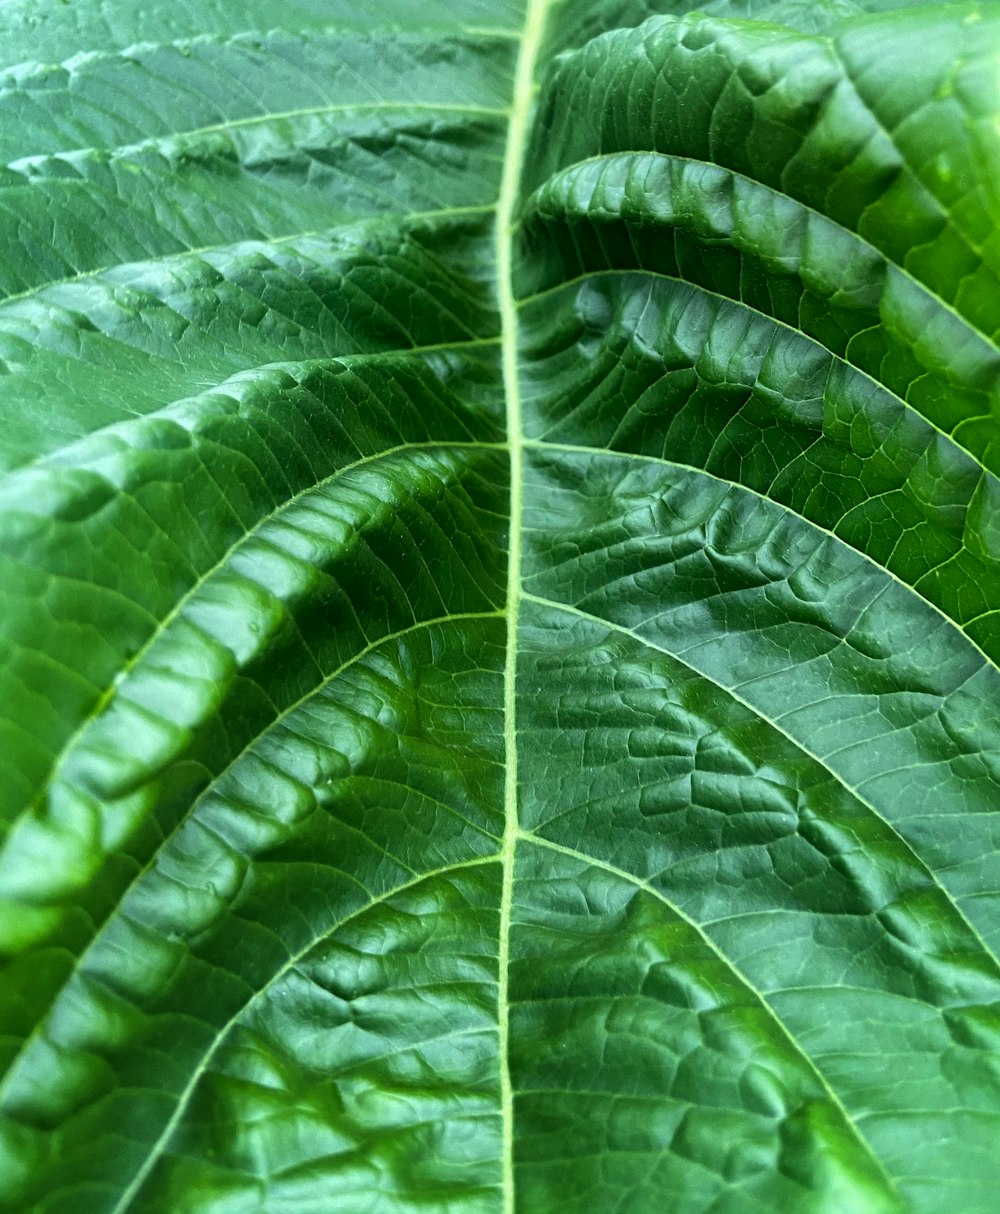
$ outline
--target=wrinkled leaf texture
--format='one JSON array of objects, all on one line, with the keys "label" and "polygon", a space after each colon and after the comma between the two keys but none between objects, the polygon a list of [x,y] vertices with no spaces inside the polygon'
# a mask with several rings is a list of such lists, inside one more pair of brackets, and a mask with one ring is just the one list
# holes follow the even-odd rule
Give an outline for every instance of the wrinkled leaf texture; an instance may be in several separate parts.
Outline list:
[{"label": "wrinkled leaf texture", "polygon": [[996,1211],[1000,1129],[1000,428],[1000,4],[922,7],[874,0],[709,0],[698,13],[670,0],[182,0],[168,4],[5,0],[0,6],[0,584],[2,631],[0,1206],[40,1214],[988,1214]]}]

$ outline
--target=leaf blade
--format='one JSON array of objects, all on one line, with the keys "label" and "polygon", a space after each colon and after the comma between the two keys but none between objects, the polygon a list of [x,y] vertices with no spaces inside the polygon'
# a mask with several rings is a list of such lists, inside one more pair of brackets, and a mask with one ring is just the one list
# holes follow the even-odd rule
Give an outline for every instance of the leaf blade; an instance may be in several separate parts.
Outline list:
[{"label": "leaf blade", "polygon": [[254,0],[149,15],[74,7],[32,31],[33,4],[12,0],[0,12],[11,64],[0,76],[0,225],[16,255],[0,267],[3,612],[0,924],[11,960],[1,976],[0,1192],[24,1211],[292,1210],[593,1208],[878,1214],[990,1209],[1000,982],[992,822],[1000,764],[993,390],[996,350],[993,15],[970,6],[762,3],[692,15],[673,3],[492,5],[296,5],[273,30]]}]

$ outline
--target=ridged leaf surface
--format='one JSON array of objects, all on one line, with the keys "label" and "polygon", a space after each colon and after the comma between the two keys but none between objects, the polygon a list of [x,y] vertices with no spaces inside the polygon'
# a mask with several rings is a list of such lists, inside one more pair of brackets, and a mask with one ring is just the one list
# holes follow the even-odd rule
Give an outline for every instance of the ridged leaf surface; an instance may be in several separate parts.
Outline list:
[{"label": "ridged leaf surface", "polygon": [[22,1214],[993,1214],[1000,1131],[1000,3],[926,7],[879,0],[712,0],[696,11],[678,0],[211,0],[170,4],[0,0],[0,1206]]}]

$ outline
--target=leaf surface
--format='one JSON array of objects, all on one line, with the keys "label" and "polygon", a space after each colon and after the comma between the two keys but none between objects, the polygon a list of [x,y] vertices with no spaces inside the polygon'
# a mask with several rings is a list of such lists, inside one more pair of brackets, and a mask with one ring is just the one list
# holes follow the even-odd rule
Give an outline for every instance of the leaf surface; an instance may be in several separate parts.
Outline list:
[{"label": "leaf surface", "polygon": [[991,1214],[1000,1117],[1000,788],[1000,133],[1000,5],[712,0],[696,12],[670,0],[393,0],[54,5],[5,0],[0,23],[0,1204],[20,1214],[543,1213],[550,1210],[688,1214]]}]

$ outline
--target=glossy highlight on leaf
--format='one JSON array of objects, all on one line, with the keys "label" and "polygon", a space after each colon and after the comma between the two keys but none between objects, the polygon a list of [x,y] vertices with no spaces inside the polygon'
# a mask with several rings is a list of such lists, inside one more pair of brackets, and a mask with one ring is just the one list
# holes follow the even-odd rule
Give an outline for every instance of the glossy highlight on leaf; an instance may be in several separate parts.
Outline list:
[{"label": "glossy highlight on leaf", "polygon": [[1000,4],[860,0],[341,0],[0,3],[0,1208],[35,1214],[994,1214],[1000,1101]]}]

